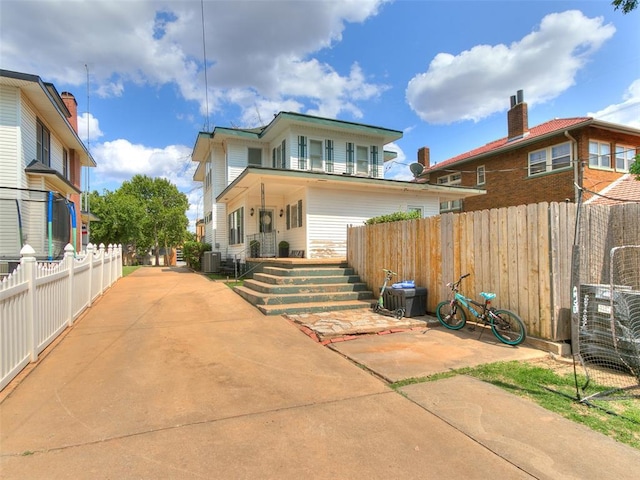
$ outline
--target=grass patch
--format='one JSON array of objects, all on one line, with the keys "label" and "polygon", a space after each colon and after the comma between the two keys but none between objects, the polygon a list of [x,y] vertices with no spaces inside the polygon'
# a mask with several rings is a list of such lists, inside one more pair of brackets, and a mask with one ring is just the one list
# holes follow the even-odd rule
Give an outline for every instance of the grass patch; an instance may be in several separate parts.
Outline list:
[{"label": "grass patch", "polygon": [[141,267],[139,266],[123,266],[123,272],[122,270],[123,277],[124,277],[132,273],[139,268]]},{"label": "grass patch", "polygon": [[[524,362],[511,361],[489,364],[471,368],[467,368],[420,378],[412,378],[394,383],[390,386],[396,390],[407,385],[437,380],[461,374],[465,374],[497,386],[513,394],[530,399],[544,408],[635,448],[640,450],[640,399],[598,400],[591,401],[597,408],[576,401],[575,381],[573,373],[561,373],[547,367]],[[607,389],[603,387],[591,384],[589,388],[589,395]],[[578,386],[584,385],[585,378],[578,375]]]},{"label": "grass patch", "polygon": [[225,275],[217,274],[207,274],[206,276],[210,279],[216,281],[220,281],[220,280],[224,281],[227,286],[231,288],[238,286],[242,286],[244,283],[244,279],[239,280],[235,280],[231,277]]}]

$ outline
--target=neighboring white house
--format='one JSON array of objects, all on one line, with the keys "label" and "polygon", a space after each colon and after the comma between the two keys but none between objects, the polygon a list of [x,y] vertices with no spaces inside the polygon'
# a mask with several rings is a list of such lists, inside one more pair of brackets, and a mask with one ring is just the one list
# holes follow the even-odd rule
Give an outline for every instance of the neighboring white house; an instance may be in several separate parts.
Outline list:
[{"label": "neighboring white house", "polygon": [[[291,250],[302,252],[305,258],[346,257],[346,233],[348,225],[360,225],[369,218],[401,211],[419,210],[423,217],[439,214],[439,203],[485,193],[478,189],[441,186],[384,179],[384,162],[394,159],[396,154],[384,150],[385,145],[400,139],[403,132],[379,127],[282,111],[267,126],[254,129],[225,128],[217,127],[211,132],[199,132],[192,154],[192,160],[199,163],[193,180],[203,182],[205,234],[204,241],[212,244],[214,250],[228,256],[235,255],[242,259],[252,256],[277,256],[279,241],[288,241]],[[256,241],[260,243],[259,251],[251,251],[250,244]]]},{"label": "neighboring white house", "polygon": [[35,249],[37,257],[43,259],[60,257],[66,244],[70,243],[80,250],[82,226],[80,204],[81,182],[81,166],[94,167],[95,163],[77,134],[77,104],[73,95],[67,92],[59,94],[53,84],[43,82],[39,76],[5,70],[0,70],[0,273],[7,269],[9,263],[19,260],[21,247],[27,243]]}]

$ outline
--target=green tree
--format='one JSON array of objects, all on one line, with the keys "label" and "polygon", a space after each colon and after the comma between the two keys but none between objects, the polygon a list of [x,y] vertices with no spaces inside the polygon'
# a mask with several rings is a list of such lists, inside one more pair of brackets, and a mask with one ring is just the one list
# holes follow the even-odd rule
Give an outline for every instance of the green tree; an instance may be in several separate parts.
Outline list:
[{"label": "green tree", "polygon": [[636,180],[640,181],[640,154],[636,155],[634,163],[631,164],[630,169],[629,171],[636,176]]},{"label": "green tree", "polygon": [[621,9],[624,14],[626,14],[637,8],[638,4],[638,0],[612,0],[612,4],[615,10]]},{"label": "green tree", "polygon": [[185,194],[178,191],[177,187],[167,180],[162,178],[151,178],[145,175],[135,175],[131,180],[123,183],[119,190],[124,194],[139,199],[144,212],[144,217],[141,223],[141,238],[138,244],[138,248],[154,248],[157,266],[159,262],[159,251],[161,246],[165,248],[165,252],[169,252],[170,248],[178,246],[183,242],[187,235],[188,220],[186,216],[186,211],[188,207],[188,200]]},{"label": "green tree", "polygon": [[[91,222],[90,227],[90,241],[95,244],[119,244],[131,249],[134,254],[139,245],[144,243],[142,236],[142,224],[144,220],[145,212],[142,204],[137,197],[129,195],[119,190],[113,192],[105,190],[102,195],[95,191],[90,194],[90,200],[91,212],[100,220]],[[129,257],[125,255],[126,263],[131,263]]]}]

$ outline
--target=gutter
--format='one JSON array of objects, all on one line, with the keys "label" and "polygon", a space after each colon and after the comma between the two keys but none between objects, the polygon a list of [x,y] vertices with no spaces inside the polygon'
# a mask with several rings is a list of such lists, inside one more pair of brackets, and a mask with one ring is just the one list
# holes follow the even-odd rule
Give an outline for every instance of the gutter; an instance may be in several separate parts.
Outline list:
[{"label": "gutter", "polygon": [[569,134],[569,130],[564,130],[564,136],[569,139],[572,143],[572,157],[574,160],[574,202],[578,204],[579,195],[579,191],[581,184],[579,181],[581,163],[578,157],[577,140]]}]

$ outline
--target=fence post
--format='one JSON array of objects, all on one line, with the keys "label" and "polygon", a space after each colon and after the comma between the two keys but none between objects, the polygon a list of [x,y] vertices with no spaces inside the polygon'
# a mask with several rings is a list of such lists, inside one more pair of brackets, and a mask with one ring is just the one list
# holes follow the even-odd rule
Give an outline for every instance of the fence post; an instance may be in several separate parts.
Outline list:
[{"label": "fence post", "polygon": [[37,265],[36,260],[35,251],[30,245],[26,244],[20,251],[21,257],[21,266],[24,270],[24,274],[28,285],[27,295],[26,314],[27,315],[26,322],[28,338],[28,346],[30,353],[31,362],[37,361],[38,355],[37,349],[35,320],[36,306],[36,297],[35,293],[36,287],[36,269]]},{"label": "fence post", "polygon": [[93,272],[93,260],[94,244],[88,243],[86,248],[88,263],[89,261],[89,274],[88,296],[87,307],[90,307],[92,304],[92,294]]},{"label": "fence post", "polygon": [[68,271],[67,310],[67,322],[68,326],[72,326],[74,320],[73,303],[73,295],[75,290],[74,285],[74,258],[75,252],[73,246],[69,243],[65,246],[64,253],[64,264]]},{"label": "fence post", "polygon": [[109,244],[108,246],[109,258],[110,259],[109,266],[109,278],[108,283],[110,287],[114,282],[116,277],[115,276],[114,267],[115,269],[115,252],[116,254],[115,245],[113,244]]},{"label": "fence post", "polygon": [[122,277],[123,271],[123,248],[122,244],[118,244],[119,262],[118,260],[117,267],[117,277],[118,279]]},{"label": "fence post", "polygon": [[105,247],[104,243],[99,244],[100,262],[100,289],[99,291],[101,296],[103,293],[105,288],[104,283],[104,274],[105,252]]}]

